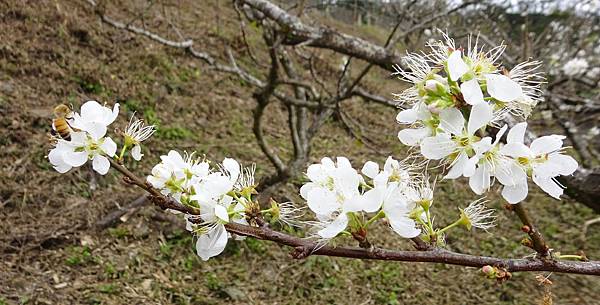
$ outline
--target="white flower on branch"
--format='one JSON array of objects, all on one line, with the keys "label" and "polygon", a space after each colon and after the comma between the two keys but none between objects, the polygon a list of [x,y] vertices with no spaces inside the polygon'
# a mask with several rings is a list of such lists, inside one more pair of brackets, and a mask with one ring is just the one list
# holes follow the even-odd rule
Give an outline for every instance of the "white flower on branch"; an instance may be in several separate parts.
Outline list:
[{"label": "white flower on branch", "polygon": [[97,135],[101,134],[103,136],[106,134],[107,128],[117,117],[119,112],[119,103],[114,104],[112,111],[111,109],[101,105],[95,101],[88,101],[81,106],[81,113],[74,113],[73,116],[72,127],[84,131]]},{"label": "white flower on branch", "polygon": [[464,172],[464,176],[469,177],[469,184],[471,188],[476,194],[480,195],[489,190],[492,183],[491,177],[497,178],[502,185],[509,186],[513,186],[519,184],[526,183],[527,179],[526,173],[518,164],[515,160],[505,155],[501,151],[501,145],[500,140],[507,129],[506,124],[498,132],[493,143],[491,143],[491,137],[486,137],[474,145],[475,155],[467,161]]},{"label": "white flower on branch", "polygon": [[73,112],[73,120],[69,122],[77,131],[71,133],[71,137],[69,141],[58,139],[55,147],[48,154],[49,161],[58,172],[63,173],[68,172],[71,168],[81,166],[89,160],[92,160],[93,169],[103,175],[107,173],[110,166],[109,160],[105,157],[114,157],[117,147],[115,142],[110,137],[105,137],[108,125],[113,122],[118,114],[119,104],[115,104],[113,110],[103,106],[95,101],[88,101],[81,106],[81,114]]},{"label": "white flower on branch", "polygon": [[[561,154],[563,147],[562,147],[565,136],[559,135],[542,136],[532,141],[529,147],[524,144],[524,134],[528,123],[523,122],[516,125],[509,132],[506,145],[500,150],[503,154],[515,158],[519,165],[531,176],[533,181],[548,194],[554,198],[559,199],[563,192],[564,188],[556,179],[557,176],[564,175],[571,175],[578,169],[578,162],[570,156]],[[526,183],[522,183],[511,187],[507,187],[502,191],[507,193],[511,199],[509,203],[515,203],[524,199],[528,192]]]},{"label": "white flower on branch", "polygon": [[445,178],[450,179],[454,179],[459,177],[464,174],[465,168],[469,159],[469,154],[474,148],[480,140],[475,134],[479,129],[487,125],[492,118],[492,112],[490,107],[485,102],[472,107],[471,113],[465,129],[465,120],[461,112],[454,108],[444,109],[440,114],[440,123],[439,127],[446,132],[442,132],[432,137],[425,138],[421,143],[421,153],[428,159],[436,160],[445,159],[451,163],[451,168]]},{"label": "white flower on branch", "polygon": [[116,144],[110,137],[104,137],[98,133],[72,132],[70,141],[59,139],[55,147],[49,152],[48,156],[49,160],[53,166],[58,172],[63,173],[68,172],[71,168],[81,166],[89,160],[92,160],[92,166],[95,171],[104,176],[110,167],[110,163],[107,157],[114,157],[117,148]]},{"label": "white flower on branch", "polygon": [[495,211],[486,207],[485,204],[487,201],[482,198],[478,200],[471,202],[465,209],[461,209],[461,217],[460,221],[469,231],[472,228],[478,228],[486,231],[492,228],[496,225],[496,218]]},{"label": "white flower on branch", "polygon": [[321,163],[309,165],[307,172],[307,177],[311,180],[300,188],[300,194],[307,202],[309,209],[315,213],[320,223],[321,228],[317,233],[321,238],[328,239],[336,236],[345,229],[348,224],[348,218],[347,213],[354,211],[355,208],[362,206],[362,199],[358,188],[363,178],[352,167],[347,157],[338,157],[336,162],[326,157],[321,160]]},{"label": "white flower on branch", "polygon": [[573,77],[576,76],[581,75],[587,71],[589,67],[588,61],[582,58],[574,58],[572,59],[571,59],[565,63],[562,69],[565,75],[569,77]]},{"label": "white flower on branch", "polygon": [[154,187],[160,190],[163,195],[170,196],[179,201],[184,200],[188,200],[191,193],[191,187],[202,179],[210,174],[209,164],[204,161],[200,161],[194,158],[194,154],[182,156],[179,152],[172,150],[166,155],[161,155],[161,162],[153,167],[151,175],[147,177],[147,181]]},{"label": "white flower on branch", "polygon": [[128,125],[124,132],[124,138],[125,146],[132,147],[131,153],[133,158],[137,161],[141,160],[143,155],[141,152],[141,143],[149,138],[153,135],[156,130],[155,125],[144,125],[143,120],[139,119],[134,121],[134,116],[132,116]]}]

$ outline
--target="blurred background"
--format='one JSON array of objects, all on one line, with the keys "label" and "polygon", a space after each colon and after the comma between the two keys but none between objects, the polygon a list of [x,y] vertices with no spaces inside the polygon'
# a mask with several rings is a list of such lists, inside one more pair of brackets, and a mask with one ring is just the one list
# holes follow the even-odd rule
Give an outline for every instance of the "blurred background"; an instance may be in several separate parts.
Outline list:
[{"label": "blurred background", "polygon": [[[442,265],[367,261],[320,257],[292,260],[288,248],[250,238],[229,243],[224,254],[203,263],[195,254],[193,237],[184,229],[184,222],[144,202],[138,190],[126,187],[115,172],[101,177],[85,166],[62,176],[54,171],[45,157],[51,146],[49,139],[53,107],[62,102],[77,108],[88,99],[121,104],[121,116],[113,126],[122,130],[133,113],[159,128],[146,147],[143,162],[126,164],[142,177],[171,149],[197,153],[217,162],[227,155],[248,164],[256,163],[262,202],[271,198],[303,204],[297,193],[306,165],[325,156],[348,156],[356,168],[367,160],[383,161],[390,155],[400,159],[411,152],[397,140],[397,102],[392,99],[408,85],[390,74],[405,52],[424,50],[426,42],[441,39],[439,28],[457,39],[457,45],[467,46],[468,33],[479,34],[479,45],[488,50],[504,42],[508,48],[500,60],[508,69],[527,59],[542,60],[547,79],[543,101],[533,112],[529,124],[537,135],[564,134],[581,167],[574,176],[560,181],[569,188],[562,202],[550,198],[533,186],[526,203],[553,250],[571,254],[582,250],[591,260],[600,258],[600,171],[596,169],[600,160],[600,24],[600,1],[451,1],[337,0],[326,1],[204,0],[154,1],[2,0],[0,10],[0,304],[490,304],[542,304],[542,295],[552,293],[555,304],[599,304],[600,281],[595,277],[551,274],[552,285],[541,285],[535,274],[516,274],[503,285],[486,279],[475,269]],[[455,232],[447,238],[447,248],[464,253],[517,258],[533,253],[522,245],[519,220],[503,208],[504,201],[492,191],[489,205],[499,211],[498,227],[486,232]],[[469,189],[465,179],[437,183],[435,202],[436,222],[447,225],[458,212],[457,208],[477,198]],[[410,250],[412,246],[379,223],[372,242],[381,247]]]}]

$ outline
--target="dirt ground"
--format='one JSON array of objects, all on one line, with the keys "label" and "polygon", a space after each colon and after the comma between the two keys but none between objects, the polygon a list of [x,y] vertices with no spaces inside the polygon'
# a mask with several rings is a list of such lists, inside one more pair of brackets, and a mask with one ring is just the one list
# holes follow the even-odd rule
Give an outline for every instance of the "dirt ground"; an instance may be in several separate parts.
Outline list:
[{"label": "dirt ground", "polygon": [[[229,155],[247,163],[256,162],[258,176],[270,173],[272,168],[255,143],[251,130],[252,88],[230,76],[218,74],[182,52],[158,45],[144,38],[114,29],[100,22],[84,1],[32,1],[8,0],[0,4],[0,304],[537,304],[545,291],[532,274],[515,274],[510,281],[500,284],[484,279],[476,269],[439,265],[380,262],[321,257],[293,261],[287,248],[253,239],[229,243],[225,253],[204,263],[194,254],[193,239],[180,225],[165,221],[162,212],[152,207],[145,207],[121,224],[106,230],[97,230],[94,223],[110,212],[134,200],[140,193],[124,185],[114,173],[99,177],[86,167],[61,175],[52,170],[45,156],[50,148],[48,141],[52,108],[59,103],[72,103],[76,108],[89,99],[122,104],[122,113],[115,127],[123,128],[133,111],[161,129],[150,142],[142,163],[129,165],[140,175],[147,174],[160,155],[172,148],[198,152],[215,161]],[[562,254],[584,250],[591,259],[600,259],[600,232],[593,228],[583,240],[581,233],[583,222],[596,216],[591,210],[571,200],[555,201],[533,190],[526,204],[535,214],[551,246]],[[524,257],[532,252],[519,244],[522,237],[516,217],[502,208],[503,202],[493,194],[489,203],[499,212],[499,226],[488,232],[461,232],[448,236],[448,247],[461,252],[506,257]],[[222,41],[237,35],[238,26],[233,19],[234,13],[228,6],[179,1],[180,5],[189,5],[180,20],[195,29],[194,35],[205,49],[216,56],[223,54]],[[361,145],[336,124],[326,125],[314,143],[313,159],[341,154],[348,155],[356,166],[370,158],[382,161],[386,156]],[[357,103],[347,106],[350,113],[359,114],[363,123],[376,129],[375,142],[399,157],[406,153],[395,138],[398,128],[394,123],[395,109]],[[596,277],[552,274],[554,304],[600,304],[600,280]],[[439,223],[448,223],[457,212],[457,202],[466,203],[475,198],[462,181],[438,183],[436,204]],[[271,105],[265,132],[283,154],[290,153],[286,131],[280,128],[286,119],[285,111]],[[410,244],[379,225],[375,242],[384,247],[410,249]],[[298,200],[297,187],[291,184],[280,189],[278,196]],[[389,93],[402,84],[390,79],[386,85],[372,85]],[[218,26],[214,26],[214,10],[219,10],[222,17]]]}]

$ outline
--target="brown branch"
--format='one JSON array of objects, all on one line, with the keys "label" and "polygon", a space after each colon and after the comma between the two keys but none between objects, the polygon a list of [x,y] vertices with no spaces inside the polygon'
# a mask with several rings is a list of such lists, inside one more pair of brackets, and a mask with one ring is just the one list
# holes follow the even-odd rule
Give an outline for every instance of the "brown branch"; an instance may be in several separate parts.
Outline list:
[{"label": "brown branch", "polygon": [[[363,259],[410,262],[422,262],[439,263],[472,267],[482,267],[488,265],[504,268],[510,272],[539,271],[593,275],[600,276],[600,261],[585,261],[579,262],[548,259],[509,259],[481,256],[463,254],[437,248],[427,248],[421,239],[413,239],[417,246],[426,251],[407,251],[389,250],[372,247],[368,249],[352,247],[338,247],[323,245],[319,242],[294,236],[273,230],[265,225],[258,227],[233,223],[224,225],[228,231],[235,234],[270,241],[289,246],[294,248],[293,257],[300,259],[312,255],[319,255]],[[187,214],[200,215],[200,210],[187,206],[185,206],[171,198],[164,197],[160,192],[111,158],[109,158],[112,167],[124,175],[127,182],[136,185],[149,192],[154,203],[164,209],[173,209]]]},{"label": "brown branch", "polygon": [[99,230],[105,229],[114,225],[119,221],[124,222],[125,215],[129,216],[133,214],[142,207],[148,202],[148,195],[142,195],[137,198],[130,203],[123,207],[113,211],[108,214],[101,219],[96,222],[95,225]]},{"label": "brown branch", "polygon": [[545,258],[549,256],[549,248],[546,243],[541,233],[535,225],[525,209],[521,203],[517,203],[511,207],[513,207],[515,212],[523,224],[523,231],[528,234],[532,242],[531,246],[538,254],[541,258]]},{"label": "brown branch", "polygon": [[508,272],[540,271],[570,273],[594,275],[600,275],[600,262],[596,261],[581,262],[529,259],[508,259],[462,254],[442,249],[435,249],[427,251],[401,251],[376,248],[367,249],[354,247],[336,247],[327,245],[322,246],[317,242],[293,236],[273,230],[267,227],[253,227],[232,223],[228,223],[225,228],[230,232],[240,235],[252,237],[263,240],[268,240],[295,248],[294,257],[303,258],[309,255],[319,255],[363,259],[368,259],[392,261],[441,263],[455,265],[474,267],[482,267],[487,265],[505,268]]},{"label": "brown branch", "polygon": [[320,27],[313,27],[305,24],[297,17],[289,14],[283,9],[269,1],[263,0],[239,0],[240,3],[246,4],[262,13],[268,18],[273,20],[281,27],[282,31],[287,32],[283,43],[289,45],[305,45],[320,48],[330,49],[343,54],[368,61],[388,70],[392,69],[392,63],[401,63],[401,54],[392,50],[387,50],[382,47],[359,38],[336,31],[328,28]]}]

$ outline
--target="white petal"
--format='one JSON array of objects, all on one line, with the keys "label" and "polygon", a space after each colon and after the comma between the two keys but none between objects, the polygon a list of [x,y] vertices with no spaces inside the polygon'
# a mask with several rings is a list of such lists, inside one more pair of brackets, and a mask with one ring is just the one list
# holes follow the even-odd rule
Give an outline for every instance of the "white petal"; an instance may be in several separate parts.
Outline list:
[{"label": "white petal", "polygon": [[471,112],[469,118],[468,127],[468,131],[469,135],[473,135],[476,131],[482,127],[486,126],[493,118],[493,114],[492,109],[490,105],[486,103],[480,103],[472,107]]},{"label": "white petal", "polygon": [[364,175],[372,179],[379,173],[379,165],[375,162],[371,161],[367,161],[364,165],[361,171]]},{"label": "white petal", "polygon": [[508,128],[508,125],[504,124],[497,133],[495,138],[494,141],[493,145],[497,145],[504,134]]},{"label": "white petal", "polygon": [[324,181],[328,176],[328,174],[322,164],[312,164],[308,167],[306,175],[309,179],[314,182],[324,182]]},{"label": "white petal", "polygon": [[552,177],[543,177],[539,176],[534,173],[532,178],[535,183],[544,191],[554,198],[559,199],[563,192],[563,188],[554,181]]},{"label": "white petal", "polygon": [[65,163],[73,167],[78,167],[86,163],[88,159],[88,153],[85,151],[78,152],[72,151],[65,151],[63,155],[63,159]]},{"label": "white petal", "polygon": [[380,188],[375,188],[366,192],[363,196],[363,205],[362,210],[368,213],[373,213],[380,209],[383,203],[384,194],[384,190]]},{"label": "white petal", "polygon": [[68,164],[64,162],[63,157],[64,150],[62,150],[59,148],[54,148],[49,152],[48,157],[48,158],[50,162],[53,166],[56,171],[60,173],[65,173],[71,169],[73,167]]},{"label": "white petal", "polygon": [[232,181],[237,181],[238,177],[240,173],[240,167],[239,163],[235,160],[231,158],[225,158],[222,163],[224,169],[229,173],[230,179]]},{"label": "white petal", "polygon": [[399,140],[405,145],[410,146],[414,146],[419,144],[422,139],[431,135],[431,129],[427,127],[415,129],[404,129],[399,131],[398,136]]},{"label": "white petal", "polygon": [[358,187],[360,183],[362,178],[353,168],[349,167],[343,167],[336,169],[332,176],[336,189],[342,193],[347,198],[349,198],[355,194],[358,194]]},{"label": "white petal", "polygon": [[449,172],[448,173],[443,179],[455,179],[459,177],[464,174],[463,173],[465,168],[465,165],[469,158],[465,152],[461,152],[458,156],[453,162],[452,166]]},{"label": "white petal", "polygon": [[413,108],[409,109],[407,109],[399,112],[397,116],[396,115],[396,120],[398,123],[405,124],[410,124],[414,123],[417,119],[417,109]]},{"label": "white petal", "polygon": [[110,164],[107,158],[103,156],[99,155],[95,155],[92,162],[93,166],[93,169],[97,172],[102,175],[105,175],[108,171],[110,167]]},{"label": "white petal", "polygon": [[308,198],[308,193],[313,189],[317,187],[318,187],[315,183],[309,182],[305,184],[300,188],[300,194],[303,199],[307,200]]},{"label": "white petal", "polygon": [[528,193],[528,187],[527,183],[521,183],[523,184],[518,184],[511,186],[504,186],[503,190],[502,191],[502,195],[505,200],[511,204],[515,204],[520,202],[526,198]]},{"label": "white petal", "polygon": [[332,160],[332,159],[328,157],[325,157],[321,159],[321,163],[324,167],[329,168],[335,168],[335,164]]},{"label": "white petal", "polygon": [[131,154],[134,160],[138,161],[141,160],[141,159],[143,155],[141,152],[141,146],[139,145],[134,145],[131,151]]},{"label": "white petal", "polygon": [[390,225],[395,232],[404,238],[413,238],[417,236],[421,233],[421,230],[416,227],[414,220],[407,218],[393,219],[389,219]]},{"label": "white petal", "polygon": [[490,137],[485,137],[479,141],[472,144],[470,145],[472,146],[474,150],[476,155],[481,155],[486,152],[488,151],[494,146]]},{"label": "white petal", "polygon": [[428,137],[422,140],[420,146],[422,155],[428,159],[438,160],[443,158],[449,155],[454,151],[456,147],[456,143],[450,139],[450,135],[443,133],[437,135],[433,137]]},{"label": "white petal", "polygon": [[532,157],[532,153],[530,149],[527,146],[520,142],[513,142],[503,146],[500,150],[501,154],[515,158],[520,157]]},{"label": "white petal", "polygon": [[314,188],[308,192],[307,197],[307,202],[308,206],[314,213],[322,215],[328,215],[335,211],[339,208],[339,204],[336,202],[336,198],[334,193],[326,190],[322,188]]},{"label": "white petal", "polygon": [[332,238],[336,236],[345,229],[348,223],[348,219],[345,213],[340,213],[342,214],[338,215],[336,219],[330,223],[324,228],[317,232],[317,234],[323,238],[327,239]]},{"label": "white petal", "polygon": [[462,58],[462,52],[459,50],[455,50],[449,56],[447,61],[447,65],[451,81],[456,81],[469,70],[468,66]]},{"label": "white petal", "polygon": [[557,135],[551,135],[547,136],[543,136],[534,140],[531,144],[530,147],[534,154],[538,155],[547,154],[558,150],[562,147],[565,136]]},{"label": "white petal", "polygon": [[113,105],[113,110],[111,111],[109,115],[105,116],[105,120],[104,121],[106,125],[108,125],[112,123],[117,118],[119,111],[119,103],[115,103],[114,107]]},{"label": "white petal", "polygon": [[196,250],[198,255],[202,260],[206,261],[210,258],[215,256],[219,254],[224,250],[227,243],[228,238],[228,234],[223,225],[219,225],[214,229],[206,234],[199,236],[196,245]]},{"label": "white petal", "polygon": [[472,79],[461,84],[460,88],[464,98],[467,103],[471,105],[475,105],[484,102],[484,96],[480,86],[477,79]]},{"label": "white petal", "polygon": [[440,123],[439,127],[448,132],[455,135],[461,135],[463,132],[465,120],[462,114],[458,109],[454,108],[449,108],[441,111],[439,116],[440,118]]},{"label": "white petal", "polygon": [[522,89],[520,85],[506,76],[498,74],[485,74],[487,90],[491,97],[503,102],[510,102],[515,100],[519,98],[523,95]]},{"label": "white petal", "polygon": [[102,140],[102,145],[101,143],[100,147],[104,153],[111,157],[113,157],[115,154],[117,149],[117,145],[116,144],[111,138],[107,137]]},{"label": "white petal", "polygon": [[510,161],[506,162],[503,162],[497,165],[494,175],[502,185],[507,186],[513,186],[517,184],[523,184],[527,182],[527,175],[522,167],[518,165],[515,161]]},{"label": "white petal", "polygon": [[352,168],[352,166],[349,160],[345,157],[338,157],[336,158],[337,164],[337,166],[340,167],[348,168]]},{"label": "white petal", "polygon": [[224,206],[220,205],[216,205],[214,208],[214,212],[216,217],[225,222],[229,222],[229,216],[227,210]]},{"label": "white petal", "polygon": [[100,118],[104,115],[104,111],[103,108],[105,108],[96,101],[92,100],[85,102],[81,107],[81,118],[85,120],[86,121],[93,121]]},{"label": "white petal", "polygon": [[559,154],[550,154],[548,162],[554,163],[558,165],[557,174],[562,175],[571,175],[576,171],[578,167],[578,163],[575,159],[570,156]]},{"label": "white petal", "polygon": [[99,122],[87,122],[84,126],[83,130],[87,131],[94,140],[98,140],[103,137],[106,134],[107,130],[107,126]]},{"label": "white petal", "polygon": [[486,164],[482,164],[476,169],[474,173],[469,179],[469,185],[474,192],[479,195],[483,194],[483,193],[489,189],[490,185],[490,172]]},{"label": "white petal", "polygon": [[513,126],[508,133],[507,138],[507,143],[524,143],[524,137],[526,130],[527,126],[527,122],[522,122]]}]

